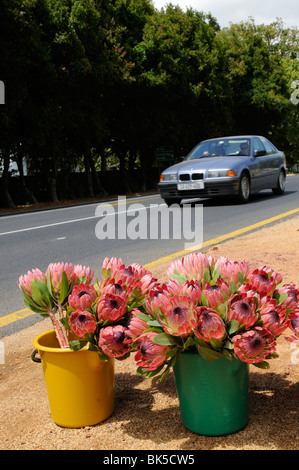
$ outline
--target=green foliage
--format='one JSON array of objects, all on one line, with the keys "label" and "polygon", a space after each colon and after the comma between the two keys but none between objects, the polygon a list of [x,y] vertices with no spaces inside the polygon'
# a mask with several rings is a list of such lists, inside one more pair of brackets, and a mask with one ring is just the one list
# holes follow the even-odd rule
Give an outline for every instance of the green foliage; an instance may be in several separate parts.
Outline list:
[{"label": "green foliage", "polygon": [[1,147],[0,159],[25,157],[31,175],[44,175],[50,198],[58,198],[57,177],[62,173],[67,188],[67,174],[82,162],[90,195],[104,190],[95,178],[95,167],[99,165],[105,170],[107,152],[119,161],[121,171],[138,166],[142,168],[144,177],[143,185],[149,184],[146,179],[153,162],[155,147],[162,145],[173,146],[176,157],[187,153],[199,140],[220,134],[255,133],[266,135],[293,160],[297,160],[299,147],[298,107],[291,103],[292,82],[298,79],[298,29],[285,27],[280,19],[269,25],[258,25],[252,20],[221,29],[212,15],[189,8],[184,13],[181,8],[171,4],[160,10],[155,9],[150,0],[26,0],[3,0],[0,4],[0,34],[1,78],[6,86],[6,104],[0,108]]}]

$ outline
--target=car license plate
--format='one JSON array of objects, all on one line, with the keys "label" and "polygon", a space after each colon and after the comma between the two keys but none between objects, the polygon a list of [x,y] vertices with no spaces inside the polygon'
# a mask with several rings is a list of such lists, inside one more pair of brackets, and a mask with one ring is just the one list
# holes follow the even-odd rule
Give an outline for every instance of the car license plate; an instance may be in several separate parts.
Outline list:
[{"label": "car license plate", "polygon": [[192,190],[203,189],[204,187],[204,182],[202,181],[198,181],[200,182],[188,183],[178,183],[178,190]]}]

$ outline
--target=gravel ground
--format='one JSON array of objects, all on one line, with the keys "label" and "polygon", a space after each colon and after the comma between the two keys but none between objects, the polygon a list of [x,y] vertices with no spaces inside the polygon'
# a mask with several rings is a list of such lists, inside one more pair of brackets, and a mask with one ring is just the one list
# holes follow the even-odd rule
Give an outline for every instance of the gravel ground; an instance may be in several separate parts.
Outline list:
[{"label": "gravel ground", "polygon": [[[50,322],[46,319],[18,333],[3,339],[5,347],[5,364],[0,365],[0,450],[7,450],[146,450],[150,451],[173,450],[299,450],[298,408],[299,348],[293,349],[281,336],[278,341],[279,358],[271,361],[271,368],[263,371],[250,365],[250,421],[244,429],[232,435],[220,437],[207,437],[194,434],[185,428],[181,420],[173,373],[163,383],[153,384],[151,380],[137,376],[133,357],[123,362],[116,361],[115,372],[115,410],[111,417],[104,422],[95,426],[78,429],[68,429],[57,426],[51,418],[41,365],[32,362],[30,357],[33,350],[32,342],[35,336],[51,328]],[[299,218],[295,217],[215,246],[205,251],[217,257],[223,255],[240,261],[248,260],[252,267],[266,264],[284,275],[284,282],[299,282]],[[152,269],[153,274],[161,279],[165,278],[166,265],[161,265]]]}]

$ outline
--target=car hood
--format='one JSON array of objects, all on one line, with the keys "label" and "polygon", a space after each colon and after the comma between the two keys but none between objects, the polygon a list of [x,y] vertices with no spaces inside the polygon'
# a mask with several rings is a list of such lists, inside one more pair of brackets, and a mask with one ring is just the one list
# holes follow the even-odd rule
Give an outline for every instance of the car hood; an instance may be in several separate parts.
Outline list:
[{"label": "car hood", "polygon": [[175,173],[179,171],[194,171],[212,169],[231,169],[236,166],[241,162],[243,163],[251,157],[237,156],[213,156],[211,157],[202,157],[198,159],[187,160],[171,166],[164,170],[163,173]]}]

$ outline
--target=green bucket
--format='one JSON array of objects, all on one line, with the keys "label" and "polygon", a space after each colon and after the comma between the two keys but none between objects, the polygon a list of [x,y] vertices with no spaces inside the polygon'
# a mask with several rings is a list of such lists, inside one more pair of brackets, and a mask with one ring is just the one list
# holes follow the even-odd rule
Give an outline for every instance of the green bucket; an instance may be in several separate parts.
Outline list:
[{"label": "green bucket", "polygon": [[180,354],[174,366],[174,372],[182,420],[186,428],[195,433],[210,436],[217,436],[230,434],[240,430],[248,423],[249,370],[249,365],[233,357],[231,361],[224,357],[212,362],[205,361],[197,352],[186,352]]}]

